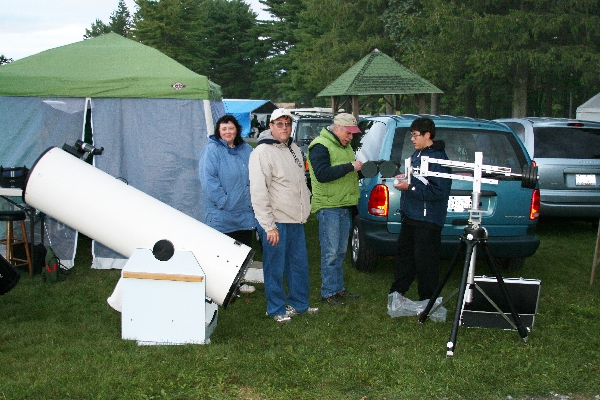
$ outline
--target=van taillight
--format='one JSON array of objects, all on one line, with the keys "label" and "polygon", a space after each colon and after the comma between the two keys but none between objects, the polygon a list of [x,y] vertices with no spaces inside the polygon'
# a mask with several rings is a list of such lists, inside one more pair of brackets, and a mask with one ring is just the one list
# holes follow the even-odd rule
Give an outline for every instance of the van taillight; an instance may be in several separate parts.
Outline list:
[{"label": "van taillight", "polygon": [[529,219],[532,220],[537,220],[539,216],[540,206],[540,193],[539,189],[535,189],[532,194]]},{"label": "van taillight", "polygon": [[372,190],[369,198],[368,205],[368,210],[370,214],[378,216],[388,217],[389,200],[389,196],[388,187],[383,184],[377,184]]}]

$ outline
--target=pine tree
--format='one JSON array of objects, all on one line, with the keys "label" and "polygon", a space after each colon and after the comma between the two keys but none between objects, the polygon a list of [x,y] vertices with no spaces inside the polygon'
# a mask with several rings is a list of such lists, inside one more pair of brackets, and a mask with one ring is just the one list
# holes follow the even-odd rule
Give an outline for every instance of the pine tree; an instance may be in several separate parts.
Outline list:
[{"label": "pine tree", "polygon": [[109,24],[105,24],[101,19],[96,19],[95,23],[92,23],[90,29],[86,29],[83,38],[87,39],[99,36],[107,33],[114,32],[122,36],[129,37],[132,25],[132,17],[126,5],[124,0],[119,0],[117,9],[111,15]]}]

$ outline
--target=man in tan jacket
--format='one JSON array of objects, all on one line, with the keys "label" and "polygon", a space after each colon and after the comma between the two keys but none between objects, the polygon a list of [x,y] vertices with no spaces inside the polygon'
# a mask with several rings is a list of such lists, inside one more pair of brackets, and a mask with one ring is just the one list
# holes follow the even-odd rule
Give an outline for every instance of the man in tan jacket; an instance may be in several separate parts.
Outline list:
[{"label": "man in tan jacket", "polygon": [[[308,301],[309,287],[308,259],[304,229],[304,225],[310,213],[310,193],[306,183],[301,151],[291,138],[292,116],[288,110],[279,108],[272,113],[268,130],[262,133],[255,150],[251,153],[249,165],[251,199],[263,248],[263,266],[264,280],[267,303],[267,315],[272,317],[279,323],[289,322],[294,315],[305,313],[316,313],[318,309],[309,307]],[[285,292],[284,277],[288,287],[288,293]]]}]

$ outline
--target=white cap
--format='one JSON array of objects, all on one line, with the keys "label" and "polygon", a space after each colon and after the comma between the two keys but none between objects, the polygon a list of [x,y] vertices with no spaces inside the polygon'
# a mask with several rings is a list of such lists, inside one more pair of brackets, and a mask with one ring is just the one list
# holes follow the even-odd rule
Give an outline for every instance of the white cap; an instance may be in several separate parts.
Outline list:
[{"label": "white cap", "polygon": [[291,120],[292,116],[292,115],[288,109],[283,108],[279,108],[275,110],[274,110],[272,114],[271,115],[270,121],[274,121],[282,117],[286,116],[290,118]]}]

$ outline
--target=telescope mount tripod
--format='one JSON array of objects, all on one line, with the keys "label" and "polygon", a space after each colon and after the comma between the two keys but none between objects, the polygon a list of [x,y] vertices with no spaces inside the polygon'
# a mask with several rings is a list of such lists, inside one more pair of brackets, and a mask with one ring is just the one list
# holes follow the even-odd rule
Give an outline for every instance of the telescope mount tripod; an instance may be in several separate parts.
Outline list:
[{"label": "telescope mount tripod", "polygon": [[[520,178],[522,187],[535,188],[538,179],[536,167],[523,166],[523,174],[513,174],[510,168],[483,164],[483,153],[475,152],[475,163],[468,163],[448,160],[430,159],[426,157],[421,157],[421,165],[418,171],[412,170],[410,159],[405,160],[406,176],[416,172],[423,176],[438,176],[446,178],[473,181],[473,189],[468,224],[464,229],[459,246],[443,278],[430,299],[426,307],[419,317],[419,322],[423,324],[433,307],[436,300],[450,276],[458,260],[459,256],[464,248],[465,258],[462,276],[459,288],[440,304],[436,308],[440,307],[458,292],[458,297],[450,339],[447,343],[447,356],[453,356],[462,313],[465,305],[472,302],[473,289],[477,289],[520,335],[524,342],[528,341],[527,331],[514,307],[506,286],[498,268],[487,246],[487,232],[481,223],[483,210],[479,208],[482,183],[498,184],[497,180],[482,177],[483,172]],[[513,321],[511,321],[474,280],[477,249],[478,245],[482,250],[484,255],[495,276],[501,292],[509,308]],[[473,171],[473,177],[469,176],[441,173],[429,171],[429,162]]]},{"label": "telescope mount tripod", "polygon": [[[454,180],[473,181],[473,188],[468,225],[464,228],[459,247],[453,257],[447,271],[424,310],[419,317],[419,322],[423,323],[427,318],[444,286],[447,282],[458,260],[460,254],[464,249],[465,259],[460,287],[432,310],[435,311],[458,293],[458,297],[452,330],[447,346],[447,356],[453,356],[457,337],[458,328],[464,306],[472,302],[472,290],[477,289],[520,335],[524,342],[528,342],[527,331],[523,326],[520,318],[514,307],[501,274],[487,246],[487,231],[481,226],[482,214],[483,210],[479,208],[482,183],[498,184],[498,179],[483,178],[483,172],[492,176],[500,176],[513,177],[519,179],[523,188],[535,189],[538,181],[537,166],[524,165],[521,174],[513,173],[511,168],[483,164],[483,152],[475,152],[474,163],[430,158],[426,156],[421,157],[420,167],[412,167],[411,157],[405,160],[405,176],[409,184],[412,176],[417,177],[435,176]],[[497,280],[501,292],[508,306],[512,317],[512,322],[474,280],[477,249],[478,245],[482,250],[484,255]],[[363,165],[362,172],[365,177],[373,177],[379,172],[382,177],[390,178],[396,175],[398,166],[393,161],[385,161],[378,164],[371,160]],[[445,173],[429,170],[429,164],[437,164],[463,170],[473,171],[472,175]]]},{"label": "telescope mount tripod", "polygon": [[[461,317],[465,305],[472,302],[472,290],[477,289],[518,332],[524,342],[528,341],[527,331],[514,307],[504,281],[496,264],[488,249],[487,242],[487,231],[477,223],[480,213],[476,210],[470,210],[471,214],[469,225],[465,227],[458,247],[443,278],[428,303],[426,307],[419,317],[419,323],[424,323],[434,305],[436,300],[450,276],[459,258],[464,249],[465,257],[462,276],[459,288],[452,293],[449,297],[436,308],[441,306],[458,292],[458,298],[450,337],[447,343],[447,356],[453,356]],[[501,292],[508,306],[513,320],[511,321],[474,280],[474,273],[478,246],[480,247],[491,269],[495,276]]]}]

